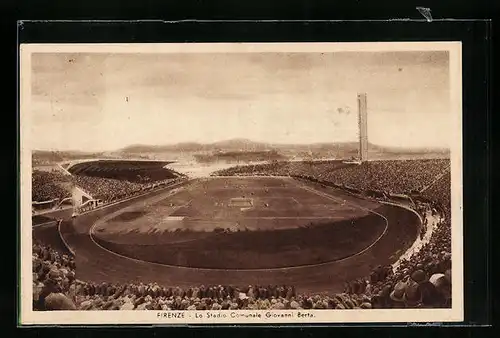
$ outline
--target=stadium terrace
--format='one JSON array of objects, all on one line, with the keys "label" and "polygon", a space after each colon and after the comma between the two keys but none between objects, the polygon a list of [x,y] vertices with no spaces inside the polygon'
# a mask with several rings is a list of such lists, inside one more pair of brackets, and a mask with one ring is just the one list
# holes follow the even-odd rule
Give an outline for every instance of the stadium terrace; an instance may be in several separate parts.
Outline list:
[{"label": "stadium terrace", "polygon": [[[275,161],[267,164],[238,166],[216,172],[209,178],[194,180],[165,167],[167,162],[96,161],[77,164],[51,172],[34,171],[32,180],[33,220],[33,310],[221,310],[240,310],[436,308],[451,308],[451,243],[450,160],[393,160],[351,164],[340,161]],[[197,266],[205,261],[196,262],[199,247],[209,253],[219,243],[227,243],[227,250],[247,242],[250,246],[238,256],[237,264],[223,273],[219,269],[226,260],[212,259],[213,266]],[[307,251],[305,243],[294,249],[290,242],[277,243],[275,233],[288,235],[278,237],[295,241],[314,231],[331,236],[331,252],[320,248],[320,241],[306,243],[312,247],[318,242],[318,249]],[[371,230],[365,224],[356,222],[375,210],[388,220],[387,229]],[[414,230],[404,232],[411,240],[392,243],[394,250],[390,255],[377,244],[392,241],[389,234],[415,225]],[[76,199],[82,204],[99,199],[100,203],[79,212],[77,218],[70,218],[74,209],[61,201]],[[154,261],[154,252],[171,246],[181,253],[172,261]],[[157,210],[167,210],[170,216],[154,229],[142,221],[156,215]],[[289,267],[287,254],[310,255],[307,267]],[[408,215],[405,225],[393,221],[385,211],[393,209]],[[348,237],[362,224],[367,238],[367,248],[358,240]],[[364,254],[370,253],[371,262],[357,267],[349,264]],[[260,266],[239,271],[238,265],[255,262],[254,255],[261,255]],[[139,273],[135,269],[134,259],[150,266]],[[150,247],[149,251],[137,252],[134,240]],[[131,264],[110,269],[104,264],[127,261]],[[295,210],[289,219],[278,213],[283,210]],[[245,206],[232,205],[238,198],[247,201]],[[363,203],[354,215],[350,204]],[[251,243],[266,251],[253,253]],[[274,268],[266,264],[275,261],[285,264]],[[343,247],[356,251],[342,256]],[[356,225],[349,227],[341,225],[344,219]],[[113,224],[113,217],[122,217],[121,223]],[[301,191],[302,197],[295,200],[293,193]],[[330,229],[336,225],[345,236]],[[325,222],[323,212],[332,212]],[[277,192],[289,194],[284,200]],[[106,282],[96,270],[106,274]],[[307,224],[300,223],[300,219],[307,219]],[[213,182],[226,182],[212,186]]]}]

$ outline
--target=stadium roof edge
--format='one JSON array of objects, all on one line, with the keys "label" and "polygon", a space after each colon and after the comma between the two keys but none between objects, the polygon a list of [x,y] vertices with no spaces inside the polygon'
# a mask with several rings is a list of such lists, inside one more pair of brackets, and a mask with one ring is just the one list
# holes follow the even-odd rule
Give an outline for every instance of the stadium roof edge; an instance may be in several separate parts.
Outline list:
[{"label": "stadium roof edge", "polygon": [[[68,161],[64,161],[58,164],[62,167],[67,171],[68,171],[72,168],[77,165],[84,164],[89,164],[94,162],[99,163],[104,163],[121,162],[125,163],[130,162],[130,163],[139,162],[156,163],[159,165],[166,165],[177,162],[175,161],[158,160],[144,159],[117,158],[113,159],[107,158],[94,158],[90,159],[85,159]],[[67,165],[67,167],[64,166]]]}]

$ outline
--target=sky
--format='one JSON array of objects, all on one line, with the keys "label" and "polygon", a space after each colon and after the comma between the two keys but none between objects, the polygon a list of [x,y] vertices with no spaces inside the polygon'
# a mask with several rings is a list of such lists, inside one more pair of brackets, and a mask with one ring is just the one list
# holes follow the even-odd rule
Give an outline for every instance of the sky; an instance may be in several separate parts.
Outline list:
[{"label": "sky", "polygon": [[271,143],[306,143],[355,141],[357,137],[357,93],[367,92],[369,143],[385,146],[410,147],[449,147],[451,141],[449,63],[448,52],[332,52],[328,53],[200,53],[158,54],[32,53],[31,99],[32,131],[36,149],[98,151],[114,150],[133,144],[161,145],[182,142],[198,142],[207,143],[236,138],[242,138]]}]

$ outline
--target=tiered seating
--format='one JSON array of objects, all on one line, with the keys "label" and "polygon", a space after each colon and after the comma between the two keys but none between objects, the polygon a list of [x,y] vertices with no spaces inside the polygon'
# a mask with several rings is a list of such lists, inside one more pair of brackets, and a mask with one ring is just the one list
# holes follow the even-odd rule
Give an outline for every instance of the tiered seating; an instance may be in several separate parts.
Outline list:
[{"label": "tiered seating", "polygon": [[260,165],[240,166],[230,168],[216,172],[215,175],[225,176],[236,175],[261,175],[284,176],[305,176],[320,180],[354,187],[360,190],[372,190],[396,193],[408,193],[421,190],[449,167],[449,160],[417,160],[377,161],[365,162],[360,165],[346,164],[341,161],[295,162],[278,162]]},{"label": "tiered seating", "polygon": [[173,180],[156,181],[153,183],[138,183],[121,180],[97,177],[73,175],[73,179],[75,183],[94,198],[103,200],[105,202],[110,202],[133,196],[134,195],[148,190],[155,186],[167,184]]},{"label": "tiered seating", "polygon": [[[370,189],[400,193],[410,192],[426,187],[422,194],[431,201],[431,205],[420,206],[419,211],[422,215],[436,214],[432,204],[441,205],[443,216],[435,227],[429,240],[417,252],[405,259],[394,269],[390,266],[376,267],[369,276],[346,282],[345,292],[331,295],[305,295],[291,286],[262,286],[256,285],[241,287],[214,285],[188,288],[168,287],[156,284],[97,284],[74,280],[74,259],[58,253],[46,246],[34,244],[33,253],[34,308],[42,310],[72,309],[89,310],[168,310],[301,309],[436,308],[451,306],[451,235],[450,210],[450,177],[449,172],[436,180],[449,166],[449,160],[426,160],[422,161],[379,161],[345,167],[339,162],[331,163],[283,162],[257,166],[239,167],[219,172],[220,175],[249,174],[260,174],[306,176],[364,189]],[[144,185],[134,183],[76,176],[77,182],[96,194],[108,198],[134,193]]]},{"label": "tiered seating", "polygon": [[45,171],[40,171],[34,170],[32,174],[32,200],[39,202],[47,201],[57,199],[61,199],[69,196],[70,192],[62,187],[58,184],[62,182],[67,182],[71,179],[68,176],[56,171],[49,172]]}]

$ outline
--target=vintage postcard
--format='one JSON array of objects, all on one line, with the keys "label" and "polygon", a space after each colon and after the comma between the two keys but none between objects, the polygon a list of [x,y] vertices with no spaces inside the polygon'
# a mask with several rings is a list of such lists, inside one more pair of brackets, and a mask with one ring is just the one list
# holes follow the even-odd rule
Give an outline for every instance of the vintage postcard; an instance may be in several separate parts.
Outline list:
[{"label": "vintage postcard", "polygon": [[68,44],[20,45],[20,81],[21,277],[21,324],[245,324],[451,322],[463,320],[461,44],[453,42],[400,43]]}]

